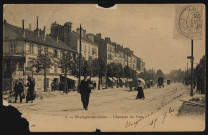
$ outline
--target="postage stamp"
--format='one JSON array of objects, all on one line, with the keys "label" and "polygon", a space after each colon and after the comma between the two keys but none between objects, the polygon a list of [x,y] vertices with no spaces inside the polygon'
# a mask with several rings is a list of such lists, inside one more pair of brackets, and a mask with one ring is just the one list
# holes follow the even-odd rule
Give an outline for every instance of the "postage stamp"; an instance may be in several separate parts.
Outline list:
[{"label": "postage stamp", "polygon": [[202,39],[204,34],[203,32],[204,24],[203,16],[204,14],[204,5],[202,4],[194,4],[190,5],[191,4],[187,5],[175,5],[175,29],[176,33],[175,34],[175,38],[181,37],[179,38],[196,39]]}]

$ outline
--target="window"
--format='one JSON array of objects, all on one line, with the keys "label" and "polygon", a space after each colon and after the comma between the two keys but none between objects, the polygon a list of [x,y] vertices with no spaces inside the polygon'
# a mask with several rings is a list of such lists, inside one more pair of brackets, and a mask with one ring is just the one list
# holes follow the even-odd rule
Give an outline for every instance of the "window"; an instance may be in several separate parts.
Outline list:
[{"label": "window", "polygon": [[114,47],[112,47],[112,51],[114,54]]},{"label": "window", "polygon": [[38,49],[38,54],[41,54],[41,46],[39,44]]},{"label": "window", "polygon": [[54,68],[54,73],[57,73],[57,65],[55,65]]},{"label": "window", "polygon": [[64,51],[61,51],[60,53],[60,57],[63,58],[64,54]]},{"label": "window", "polygon": [[10,46],[11,48],[11,53],[16,53],[16,44],[12,43]]},{"label": "window", "polygon": [[97,51],[94,47],[92,50],[92,56],[95,56],[93,55],[97,56]]},{"label": "window", "polygon": [[58,55],[58,53],[56,49],[54,49],[54,57],[57,57]]},{"label": "window", "polygon": [[46,46],[44,49],[45,54],[46,53],[48,53],[48,48]]},{"label": "window", "polygon": [[7,69],[7,63],[5,62],[3,67],[5,72]]},{"label": "window", "polygon": [[34,54],[34,47],[33,43],[30,43],[29,48],[29,52],[32,54]]},{"label": "window", "polygon": [[89,49],[88,51],[89,56],[90,55],[90,45],[88,49]]},{"label": "window", "polygon": [[73,59],[76,59],[76,54],[74,52],[73,56]]},{"label": "window", "polygon": [[86,53],[86,45],[84,45],[84,53]]},{"label": "window", "polygon": [[23,62],[18,62],[17,70],[19,71],[23,71],[24,67],[24,66]]},{"label": "window", "polygon": [[34,63],[35,59],[30,57],[28,59],[27,67],[32,67]]}]

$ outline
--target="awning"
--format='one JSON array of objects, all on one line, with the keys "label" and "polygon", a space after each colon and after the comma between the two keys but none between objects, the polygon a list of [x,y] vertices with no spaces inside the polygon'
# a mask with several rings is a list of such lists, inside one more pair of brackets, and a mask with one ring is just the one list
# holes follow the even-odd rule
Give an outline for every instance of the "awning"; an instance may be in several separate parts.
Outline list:
[{"label": "awning", "polygon": [[128,81],[134,81],[132,79],[128,79]]},{"label": "awning", "polygon": [[109,76],[109,80],[113,82],[116,82],[111,78]]},{"label": "awning", "polygon": [[140,71],[135,71],[139,74],[142,72]]},{"label": "awning", "polygon": [[91,77],[91,81],[99,81],[99,78],[97,77]]},{"label": "awning", "polygon": [[124,78],[120,78],[120,81],[121,79],[124,83],[125,81],[125,79]]},{"label": "awning", "polygon": [[[77,80],[79,79],[71,75],[67,75],[67,78],[75,81],[79,81]],[[64,77],[64,75],[60,75],[63,77]]]},{"label": "awning", "polygon": [[117,81],[117,78],[113,77],[111,78],[116,81]]}]

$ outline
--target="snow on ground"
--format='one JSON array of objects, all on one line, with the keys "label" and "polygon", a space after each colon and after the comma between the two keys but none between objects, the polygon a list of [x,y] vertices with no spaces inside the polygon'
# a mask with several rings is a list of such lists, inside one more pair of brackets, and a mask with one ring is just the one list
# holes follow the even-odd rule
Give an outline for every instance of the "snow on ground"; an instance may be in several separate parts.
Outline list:
[{"label": "snow on ground", "polygon": [[[83,110],[79,92],[71,92],[67,94],[63,94],[62,92],[49,92],[43,93],[42,98],[38,98],[32,103],[12,103],[12,105],[18,108],[23,114],[22,116],[26,118],[30,123],[30,130],[34,132],[42,131],[55,132],[59,132],[63,131],[67,132],[80,131],[95,131],[96,128],[100,129],[105,132],[109,131],[196,131],[203,130],[205,126],[205,119],[193,119],[189,117],[177,117],[178,110],[182,103],[181,99],[185,99],[189,98],[189,88],[179,83],[174,83],[170,85],[165,85],[165,88],[153,88],[144,90],[145,100],[135,100],[138,91],[129,92],[129,89],[125,88],[120,88],[105,90],[93,90],[90,96],[90,101],[88,111]],[[193,123],[198,122],[197,126]]]}]

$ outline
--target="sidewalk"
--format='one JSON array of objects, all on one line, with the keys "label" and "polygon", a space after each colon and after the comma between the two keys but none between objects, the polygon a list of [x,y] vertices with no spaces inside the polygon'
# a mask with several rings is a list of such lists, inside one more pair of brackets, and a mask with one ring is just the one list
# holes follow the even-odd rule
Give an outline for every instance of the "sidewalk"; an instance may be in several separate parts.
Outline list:
[{"label": "sidewalk", "polygon": [[[204,119],[205,113],[205,94],[202,94],[196,93],[196,89],[193,90],[194,95],[191,97],[189,93],[188,94],[186,97],[181,100],[182,102],[183,100],[183,102],[180,108],[179,107],[178,116],[183,116],[198,117],[196,118],[201,117],[199,118]],[[190,89],[190,87],[187,88]]]}]

